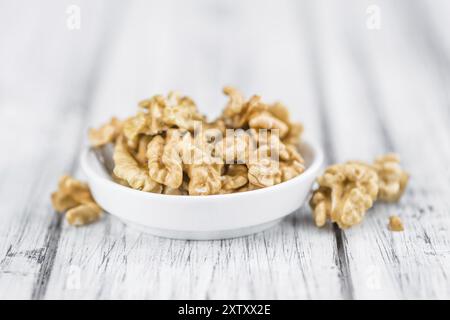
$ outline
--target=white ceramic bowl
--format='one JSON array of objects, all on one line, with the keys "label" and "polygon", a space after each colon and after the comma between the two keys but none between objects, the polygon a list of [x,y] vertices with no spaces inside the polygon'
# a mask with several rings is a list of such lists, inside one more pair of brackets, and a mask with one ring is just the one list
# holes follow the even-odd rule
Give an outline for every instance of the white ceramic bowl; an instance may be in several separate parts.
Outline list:
[{"label": "white ceramic bowl", "polygon": [[306,198],[322,164],[323,154],[319,147],[304,142],[299,148],[306,162],[306,169],[304,173],[286,182],[270,187],[247,192],[220,195],[198,196],[189,196],[154,194],[128,188],[114,182],[92,149],[88,149],[83,152],[81,160],[81,165],[87,176],[90,187],[94,197],[100,206],[110,213],[145,231],[158,236],[181,239],[193,239],[198,240],[221,239],[242,236],[261,231],[274,225],[287,215],[293,212],[305,202]]}]

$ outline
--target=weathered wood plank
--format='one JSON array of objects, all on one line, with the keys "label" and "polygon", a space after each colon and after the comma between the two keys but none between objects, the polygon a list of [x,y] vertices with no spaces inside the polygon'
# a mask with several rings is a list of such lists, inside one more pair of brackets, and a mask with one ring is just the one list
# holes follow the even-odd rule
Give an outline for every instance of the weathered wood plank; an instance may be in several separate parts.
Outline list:
[{"label": "weathered wood plank", "polygon": [[[0,233],[0,298],[100,298],[194,298],[450,298],[450,236],[450,179],[449,102],[448,87],[450,76],[448,60],[450,49],[445,13],[449,2],[377,1],[381,16],[381,30],[368,30],[366,10],[372,1],[351,1],[344,6],[331,1],[226,1],[214,3],[203,1],[134,1],[128,13],[123,3],[76,1],[82,12],[81,31],[68,31],[65,24],[67,3],[49,1],[38,5],[18,1],[0,4],[0,47],[9,49],[0,51],[0,143],[12,156],[0,157],[0,210],[2,217]],[[189,93],[210,116],[216,116],[225,102],[219,90],[225,84],[235,84],[247,93],[259,92],[269,100],[280,98],[293,110],[293,116],[306,124],[306,136],[323,142],[329,163],[353,158],[371,160],[375,155],[388,151],[398,151],[412,177],[407,193],[398,205],[379,204],[369,212],[366,221],[361,226],[342,232],[331,226],[319,230],[313,226],[308,207],[302,208],[271,230],[254,236],[223,241],[199,242],[161,239],[136,231],[108,215],[100,222],[85,228],[72,228],[53,213],[48,198],[62,172],[74,172],[80,177],[77,155],[86,142],[85,132],[87,125],[95,125],[114,115],[129,115],[140,98],[174,89]],[[390,233],[386,227],[389,214],[401,214],[406,226],[405,233]],[[117,42],[111,41],[111,34],[118,34]]]},{"label": "weathered wood plank", "polygon": [[[2,28],[1,40],[2,54],[0,61],[2,72],[0,76],[3,90],[1,95],[2,105],[0,109],[2,124],[0,130],[1,142],[7,151],[1,161],[2,183],[0,210],[2,214],[0,253],[0,297],[8,299],[15,298],[41,298],[45,292],[45,286],[52,268],[61,232],[59,216],[55,215],[49,204],[49,194],[55,187],[59,174],[73,171],[75,158],[79,150],[80,132],[84,126],[86,94],[92,85],[90,72],[96,73],[96,52],[101,44],[98,37],[102,36],[104,16],[97,12],[104,8],[105,2],[99,2],[89,6],[92,11],[87,10],[83,16],[86,22],[77,35],[65,27],[66,5],[50,2],[37,4],[7,3],[2,8],[1,16],[6,18],[9,28]],[[26,35],[31,39],[22,44]],[[17,17],[11,21],[6,17]]]},{"label": "weathered wood plank", "polygon": [[[448,243],[437,230],[447,230],[449,226],[448,205],[444,195],[448,193],[448,176],[441,174],[448,159],[448,136],[442,134],[446,123],[438,119],[442,104],[424,107],[423,103],[432,97],[436,89],[427,85],[425,81],[432,70],[417,66],[423,63],[423,57],[411,56],[410,52],[414,51],[419,44],[412,38],[404,38],[402,31],[397,24],[400,13],[387,2],[380,2],[383,24],[379,31],[366,29],[364,12],[370,2],[355,1],[350,10],[336,5],[330,7],[329,14],[317,17],[320,33],[319,53],[325,76],[323,77],[328,98],[327,110],[334,122],[332,129],[332,142],[335,147],[337,161],[354,158],[370,160],[379,152],[398,151],[403,157],[405,166],[413,175],[407,193],[399,205],[375,205],[362,226],[343,232],[349,259],[349,271],[354,298],[448,298],[448,275],[444,266],[448,265],[448,253],[432,254],[434,246],[442,248]],[[401,234],[390,233],[386,227],[389,214],[400,214],[405,221],[406,231]],[[423,155],[427,155],[437,153],[438,157],[423,159]],[[418,73],[413,77],[407,73],[410,69]],[[434,128],[427,126],[425,122],[435,122]],[[436,145],[428,143],[432,138]]]}]

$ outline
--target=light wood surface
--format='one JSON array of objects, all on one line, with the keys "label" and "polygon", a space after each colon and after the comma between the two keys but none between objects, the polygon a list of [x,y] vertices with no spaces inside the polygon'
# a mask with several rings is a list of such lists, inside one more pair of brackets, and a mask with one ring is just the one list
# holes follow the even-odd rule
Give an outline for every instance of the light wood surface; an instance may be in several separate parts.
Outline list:
[{"label": "light wood surface", "polygon": [[[248,1],[121,1],[117,0],[77,1],[5,1],[0,1],[0,215],[0,299],[115,299],[120,298],[159,299],[171,298],[208,299],[357,299],[376,298],[411,299],[450,298],[450,31],[448,1],[367,1],[363,0],[329,1]],[[305,137],[320,141],[330,163],[354,159],[370,160],[383,152],[396,151],[412,177],[406,193],[398,205],[377,204],[369,213],[363,225],[342,232],[331,225],[319,230],[313,224],[309,207],[302,207],[272,229],[254,236],[222,241],[182,241],[157,238],[131,229],[109,214],[101,222],[82,228],[71,227],[50,207],[49,194],[55,189],[58,177],[65,172],[84,178],[78,163],[80,150],[87,145],[86,130],[116,115],[125,116],[134,112],[137,100],[174,89],[191,95],[209,116],[216,116],[226,103],[220,88],[230,83],[248,94],[259,93],[268,101],[280,99],[288,105],[294,117],[305,124]],[[70,30],[67,26],[67,7],[77,5],[81,11],[81,29]],[[386,226],[390,214],[400,214],[405,224],[405,232],[391,233]],[[380,13],[380,29],[371,29],[371,21],[374,9]]]}]

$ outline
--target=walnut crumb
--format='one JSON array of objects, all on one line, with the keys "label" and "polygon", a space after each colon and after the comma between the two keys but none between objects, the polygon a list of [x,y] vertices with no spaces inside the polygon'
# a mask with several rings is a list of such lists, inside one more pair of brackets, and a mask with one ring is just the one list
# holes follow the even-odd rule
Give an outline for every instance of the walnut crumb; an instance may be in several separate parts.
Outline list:
[{"label": "walnut crumb", "polygon": [[404,227],[402,222],[400,218],[398,216],[394,215],[393,215],[389,217],[389,222],[388,227],[390,231],[401,232],[399,231],[404,231]]}]

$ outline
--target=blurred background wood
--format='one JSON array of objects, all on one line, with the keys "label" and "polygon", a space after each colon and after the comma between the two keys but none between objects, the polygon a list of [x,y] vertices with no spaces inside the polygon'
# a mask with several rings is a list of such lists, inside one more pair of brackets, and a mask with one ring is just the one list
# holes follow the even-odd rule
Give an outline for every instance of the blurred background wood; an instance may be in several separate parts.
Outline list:
[{"label": "blurred background wood", "polygon": [[[0,143],[3,148],[0,164],[0,298],[42,299],[187,298],[197,299],[240,298],[332,299],[351,298],[450,298],[450,72],[449,1],[386,1],[349,0],[345,1],[206,1],[118,1],[7,1],[0,3]],[[329,163],[355,158],[369,160],[383,152],[394,151],[399,153],[412,178],[405,196],[398,205],[375,205],[361,226],[343,232],[330,225],[320,230],[314,227],[308,207],[300,208],[275,228],[253,236],[229,240],[196,242],[161,239],[133,230],[109,214],[100,222],[84,228],[70,227],[51,207],[48,194],[55,189],[58,177],[65,172],[84,177],[78,166],[79,151],[87,145],[86,130],[116,115],[125,116],[134,112],[137,100],[174,89],[191,95],[209,116],[217,116],[226,102],[220,88],[231,83],[247,94],[260,93],[267,100],[281,100],[288,105],[295,119],[305,123],[306,137],[322,142]],[[390,214],[400,214],[407,229],[402,233],[390,233],[386,226]],[[80,29],[71,29],[68,23],[74,5],[80,9]]]}]

